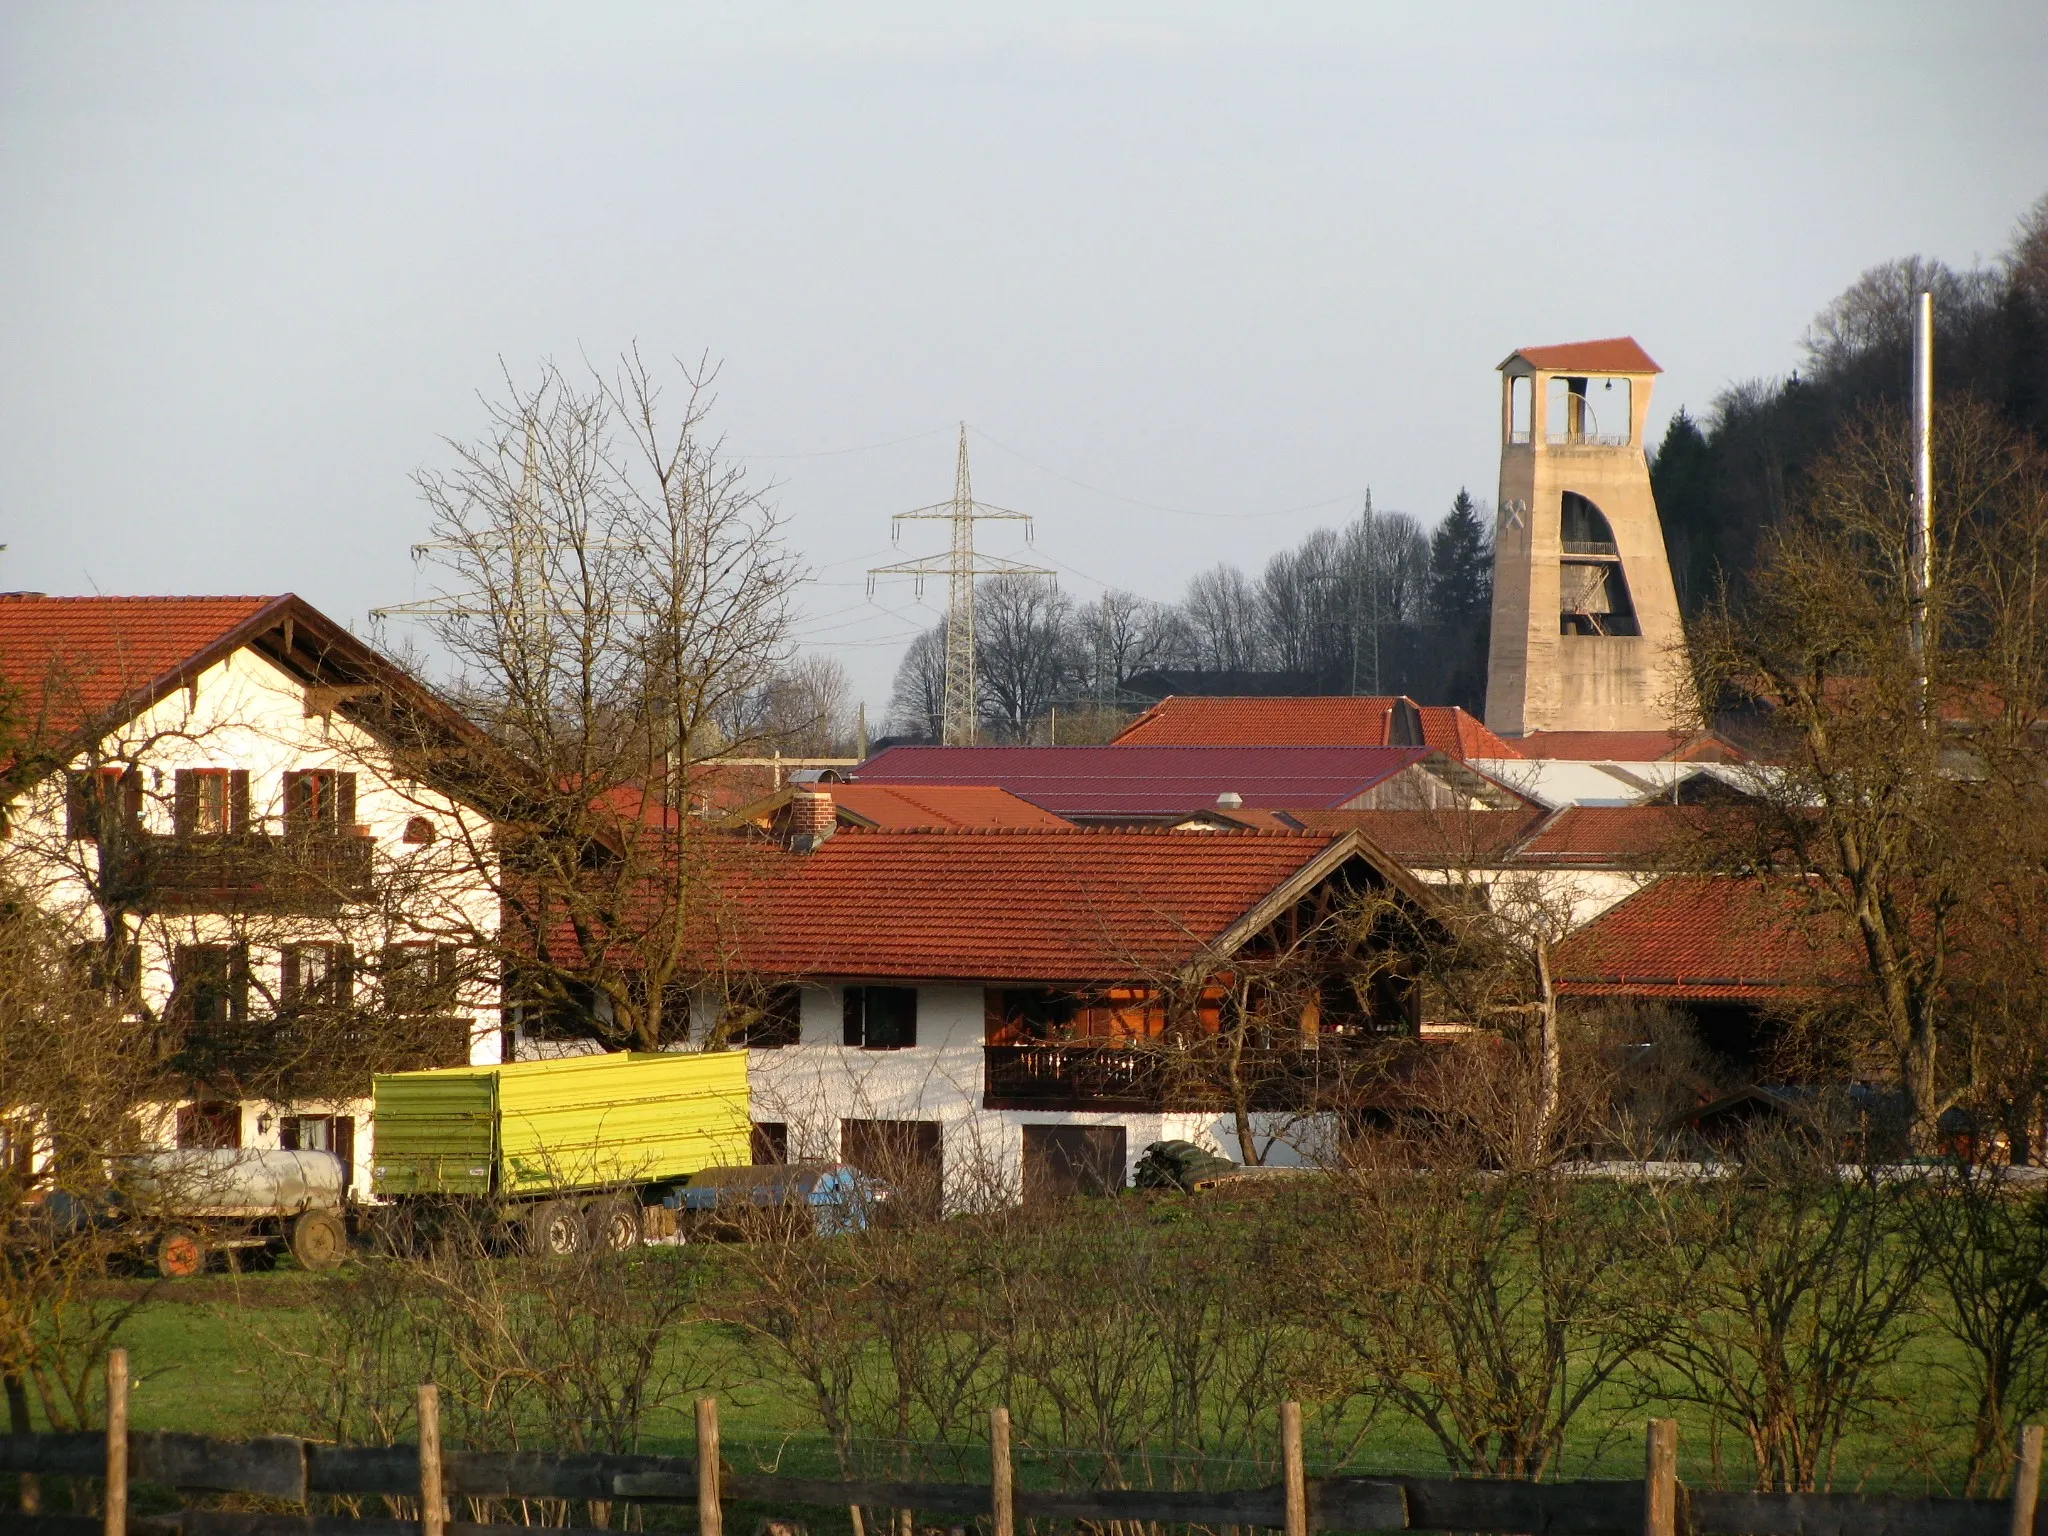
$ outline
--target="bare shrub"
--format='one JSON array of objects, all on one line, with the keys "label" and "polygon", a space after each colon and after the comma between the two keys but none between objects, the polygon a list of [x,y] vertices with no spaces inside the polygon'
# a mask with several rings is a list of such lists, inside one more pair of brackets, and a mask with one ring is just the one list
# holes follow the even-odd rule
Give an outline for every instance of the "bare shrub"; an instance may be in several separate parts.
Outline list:
[{"label": "bare shrub", "polygon": [[1817,1135],[1766,1127],[1749,1137],[1734,1178],[1678,1190],[1644,1212],[1661,1214],[1659,1291],[1675,1323],[1645,1340],[1659,1367],[1645,1389],[1704,1409],[1714,1429],[1717,1464],[1721,1435],[1732,1434],[1747,1446],[1760,1490],[1803,1491],[1831,1484],[1848,1435],[1884,1423],[1886,1411],[1902,1408],[1890,1370],[1916,1331],[1915,1291],[1928,1256],[1913,1240],[1908,1215],[1921,1193],[1916,1181],[1878,1169],[1837,1165],[1837,1127]]}]

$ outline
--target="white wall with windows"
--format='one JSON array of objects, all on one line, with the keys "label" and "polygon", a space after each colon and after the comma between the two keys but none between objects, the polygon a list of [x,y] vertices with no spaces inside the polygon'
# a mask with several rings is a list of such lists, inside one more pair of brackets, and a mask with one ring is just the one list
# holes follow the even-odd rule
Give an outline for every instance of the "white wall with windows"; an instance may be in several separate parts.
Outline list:
[{"label": "white wall with windows", "polygon": [[[1127,1183],[1147,1145],[1163,1140],[1188,1140],[1246,1162],[1228,1114],[1120,1110],[984,1108],[986,1017],[983,987],[924,983],[897,989],[915,999],[913,1041],[905,1044],[900,1000],[889,999],[887,1026],[876,1043],[849,1043],[849,1038],[875,1035],[874,989],[845,985],[802,986],[799,1016],[784,1045],[748,1047],[753,1116],[789,1159],[853,1159],[865,1124],[935,1126],[948,1205],[956,1207],[1019,1199],[1025,1192],[1027,1128],[1072,1126],[1122,1132],[1123,1165],[1118,1183]],[[1264,1163],[1298,1167],[1333,1152],[1336,1128],[1330,1115],[1252,1117]]]}]

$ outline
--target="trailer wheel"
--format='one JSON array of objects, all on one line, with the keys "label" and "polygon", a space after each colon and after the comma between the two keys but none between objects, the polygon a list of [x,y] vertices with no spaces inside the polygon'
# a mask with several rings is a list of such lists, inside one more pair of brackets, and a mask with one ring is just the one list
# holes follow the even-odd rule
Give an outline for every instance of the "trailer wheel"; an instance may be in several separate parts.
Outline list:
[{"label": "trailer wheel", "polygon": [[640,1245],[643,1236],[640,1210],[636,1201],[621,1195],[592,1200],[586,1208],[588,1225],[593,1245],[598,1251],[613,1252],[629,1250]]},{"label": "trailer wheel", "polygon": [[550,1201],[535,1205],[525,1219],[524,1226],[527,1250],[536,1255],[567,1257],[581,1253],[588,1247],[590,1234],[585,1215],[581,1207],[573,1201]]},{"label": "trailer wheel", "polygon": [[159,1274],[166,1278],[188,1278],[203,1272],[207,1258],[206,1247],[199,1233],[190,1228],[172,1227],[162,1232],[156,1249],[155,1264]]},{"label": "trailer wheel", "polygon": [[289,1241],[292,1254],[307,1271],[318,1271],[336,1268],[345,1261],[348,1250],[346,1227],[334,1212],[322,1208],[303,1212],[292,1225]]}]

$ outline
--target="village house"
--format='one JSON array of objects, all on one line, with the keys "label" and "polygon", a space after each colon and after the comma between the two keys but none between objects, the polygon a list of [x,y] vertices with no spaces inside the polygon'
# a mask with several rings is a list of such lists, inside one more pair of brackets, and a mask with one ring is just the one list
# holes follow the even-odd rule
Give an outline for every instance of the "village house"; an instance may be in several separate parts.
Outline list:
[{"label": "village house", "polygon": [[[831,785],[797,788],[778,844],[733,879],[726,893],[734,919],[716,947],[720,969],[754,988],[736,1044],[746,1047],[763,1156],[833,1157],[926,1179],[953,1203],[1123,1186],[1146,1145],[1162,1139],[1200,1140],[1244,1160],[1291,1164],[1326,1153],[1338,1133],[1342,1091],[1367,1053],[1416,1034],[1420,1011],[1401,956],[1371,915],[1377,902],[1427,908],[1427,891],[1358,835],[1035,826],[907,831],[840,829]],[[698,1016],[699,1043],[711,1043],[734,992],[708,985]]]},{"label": "village house", "polygon": [[[368,1195],[370,1066],[495,1062],[501,1050],[498,976],[473,943],[496,932],[498,907],[488,879],[489,827],[470,807],[396,769],[380,722],[461,735],[468,724],[354,636],[297,597],[64,597],[0,594],[0,671],[16,704],[17,727],[5,750],[11,799],[1,852],[10,881],[72,926],[80,966],[166,1033],[173,1067],[147,1133],[163,1145],[285,1147],[333,1151],[347,1164],[355,1194]],[[295,1079],[319,1083],[313,1097],[277,1097]]]}]

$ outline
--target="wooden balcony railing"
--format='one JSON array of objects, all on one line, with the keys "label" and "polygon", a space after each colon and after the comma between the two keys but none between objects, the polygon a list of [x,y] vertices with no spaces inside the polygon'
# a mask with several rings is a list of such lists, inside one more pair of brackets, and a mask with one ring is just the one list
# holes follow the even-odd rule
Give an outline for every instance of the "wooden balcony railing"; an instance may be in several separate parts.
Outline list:
[{"label": "wooden balcony railing", "polygon": [[130,883],[141,905],[164,913],[254,910],[303,913],[326,913],[346,904],[368,900],[373,894],[374,851],[371,839],[346,835],[275,835],[251,833],[184,837],[143,836],[133,849]]},{"label": "wooden balcony railing", "polygon": [[985,1108],[1137,1109],[1151,1111],[1193,1111],[1229,1108],[1241,1093],[1252,1108],[1263,1110],[1309,1109],[1345,1101],[1361,1079],[1367,1057],[1383,1051],[1390,1037],[1325,1035],[1312,1047],[1246,1047],[1233,1059],[1224,1042],[1212,1037],[1183,1046],[1053,1042],[985,1046]]}]

